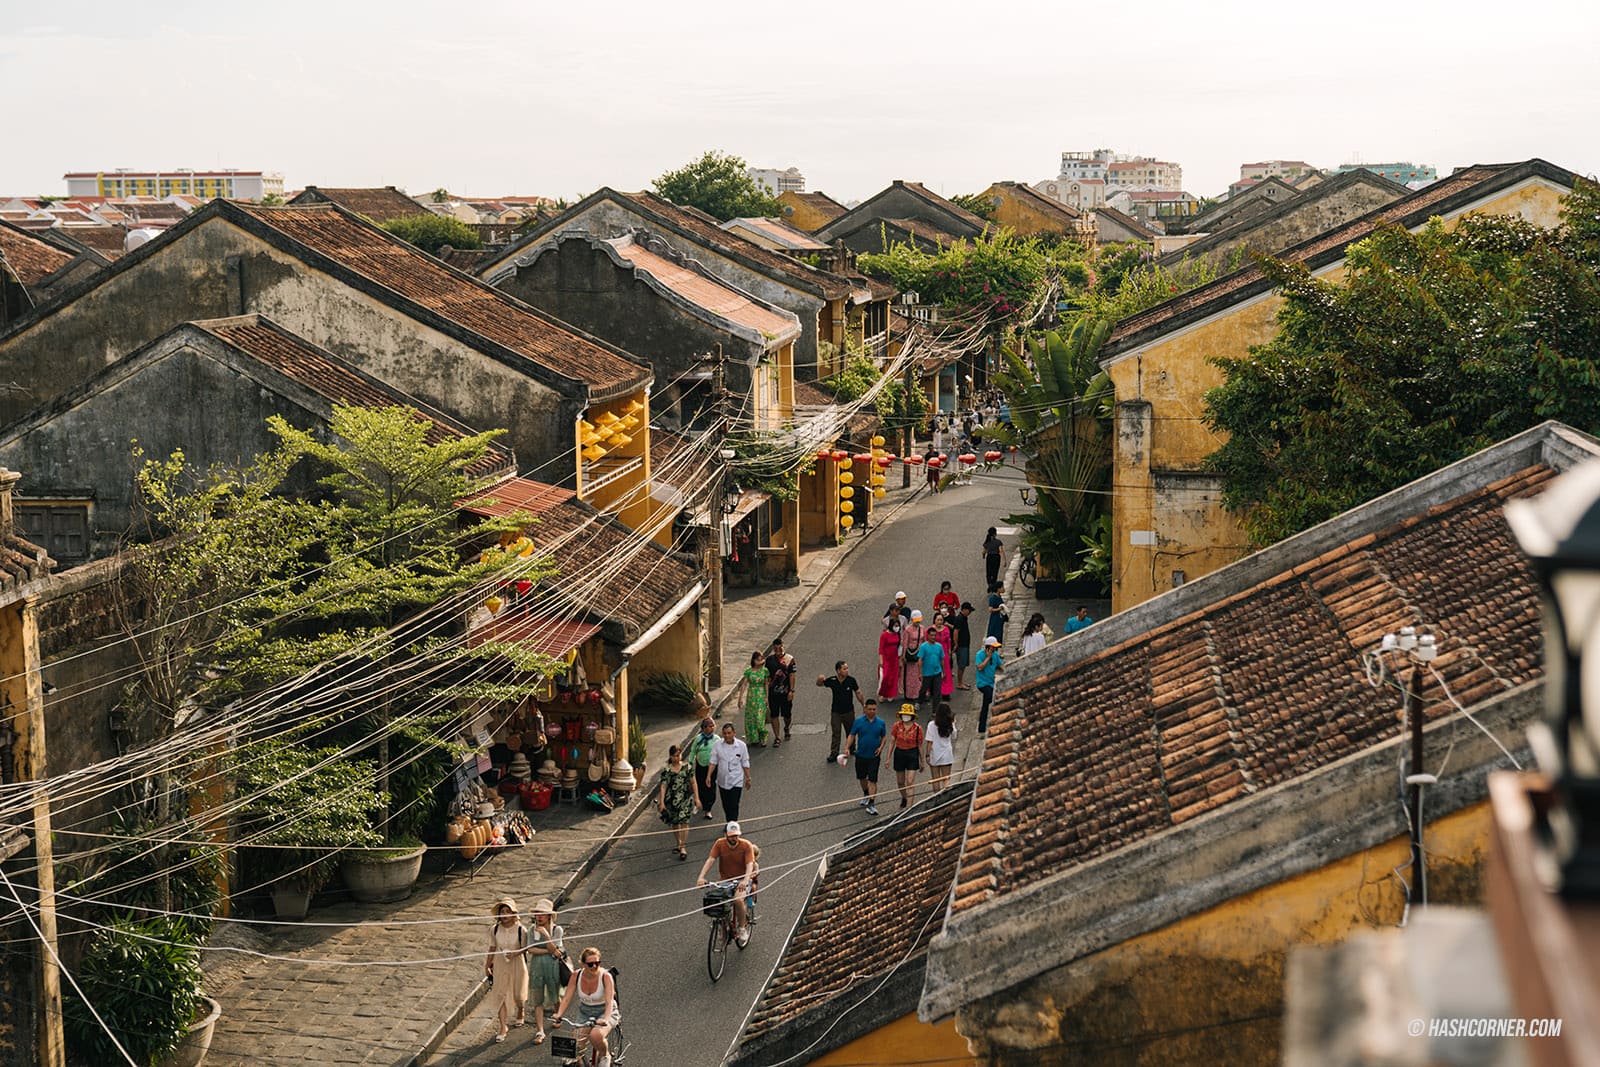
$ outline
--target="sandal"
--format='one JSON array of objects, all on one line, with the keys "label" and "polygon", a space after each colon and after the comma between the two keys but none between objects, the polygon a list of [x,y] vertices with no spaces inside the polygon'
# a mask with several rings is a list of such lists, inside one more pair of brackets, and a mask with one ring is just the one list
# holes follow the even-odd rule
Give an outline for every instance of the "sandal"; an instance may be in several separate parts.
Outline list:
[{"label": "sandal", "polygon": [[680,848],[675,851],[677,851],[677,855],[680,860],[686,860],[687,854],[685,849]]},{"label": "sandal", "polygon": [[541,1044],[545,1041],[546,1037],[545,1031],[541,1029],[535,1032],[532,1043],[536,1045]]},{"label": "sandal", "polygon": [[493,1039],[494,1043],[503,1043],[507,1037],[507,1033],[498,1033]]},{"label": "sandal", "polygon": [[514,1028],[519,1028],[525,1026],[526,1022],[525,1018],[518,1018],[510,1025]]}]

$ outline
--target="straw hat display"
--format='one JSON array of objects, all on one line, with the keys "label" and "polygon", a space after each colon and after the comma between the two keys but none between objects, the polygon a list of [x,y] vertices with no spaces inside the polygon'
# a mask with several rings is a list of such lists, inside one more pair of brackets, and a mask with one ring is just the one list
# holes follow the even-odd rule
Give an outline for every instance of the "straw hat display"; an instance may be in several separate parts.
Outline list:
[{"label": "straw hat display", "polygon": [[530,762],[525,754],[518,752],[512,757],[508,769],[508,777],[524,781],[529,779],[532,775]]}]

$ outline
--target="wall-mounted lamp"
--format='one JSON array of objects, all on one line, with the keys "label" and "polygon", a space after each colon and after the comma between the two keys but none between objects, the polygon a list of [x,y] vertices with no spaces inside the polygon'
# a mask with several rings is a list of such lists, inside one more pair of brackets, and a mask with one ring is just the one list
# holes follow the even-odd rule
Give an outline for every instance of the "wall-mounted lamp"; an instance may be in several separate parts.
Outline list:
[{"label": "wall-mounted lamp", "polygon": [[1018,490],[1024,506],[1032,506],[1034,503],[1034,489],[1030,486],[1023,486]]}]

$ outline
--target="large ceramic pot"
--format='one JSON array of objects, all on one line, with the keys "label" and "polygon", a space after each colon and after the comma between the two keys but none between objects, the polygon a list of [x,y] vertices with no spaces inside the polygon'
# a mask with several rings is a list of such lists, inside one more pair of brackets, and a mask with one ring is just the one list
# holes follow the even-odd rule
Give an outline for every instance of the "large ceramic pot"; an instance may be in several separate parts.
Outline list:
[{"label": "large ceramic pot", "polygon": [[276,917],[282,919],[304,919],[308,913],[312,892],[301,884],[293,881],[275,883],[271,891]]},{"label": "large ceramic pot", "polygon": [[343,879],[355,899],[367,903],[386,903],[402,900],[409,896],[419,875],[426,847],[421,846],[405,854],[383,859],[349,858],[342,860],[340,868]]},{"label": "large ceramic pot", "polygon": [[221,1004],[209,997],[203,997],[202,1004],[204,1014],[191,1023],[185,1036],[167,1059],[163,1061],[164,1067],[198,1067],[206,1059],[212,1040],[215,1026],[221,1012]]}]

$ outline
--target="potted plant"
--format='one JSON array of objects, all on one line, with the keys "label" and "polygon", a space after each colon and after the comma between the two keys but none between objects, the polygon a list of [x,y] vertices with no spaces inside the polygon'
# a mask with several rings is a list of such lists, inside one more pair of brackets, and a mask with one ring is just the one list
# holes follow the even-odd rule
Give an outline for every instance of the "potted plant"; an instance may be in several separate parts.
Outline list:
[{"label": "potted plant", "polygon": [[[111,1063],[124,1060],[118,1044],[139,1064],[163,1063],[194,1067],[203,1059],[220,1007],[202,993],[199,951],[188,939],[181,920],[160,916],[139,920],[122,916],[110,920],[94,933],[74,973],[83,994],[69,984],[64,989],[64,1032],[75,1062]],[[193,1028],[198,1034],[181,1058],[175,1058]]]},{"label": "potted plant", "polygon": [[392,813],[384,827],[382,847],[347,850],[340,864],[341,877],[355,899],[364,903],[390,903],[408,898],[420,874],[427,849],[422,836],[442,819],[442,805],[435,786],[449,774],[451,748],[426,729],[408,727],[397,730],[391,744],[396,745],[389,778]]},{"label": "potted plant", "polygon": [[645,735],[640,720],[633,717],[629,722],[628,735],[628,757],[640,787],[644,785],[647,748]]},{"label": "potted plant", "polygon": [[270,887],[280,918],[304,918],[312,896],[332,879],[344,849],[381,845],[373,825],[387,798],[374,788],[377,767],[371,761],[348,759],[337,748],[311,749],[278,738],[251,743],[240,750],[236,758],[241,817],[241,838],[251,842],[245,853],[255,884]]}]

